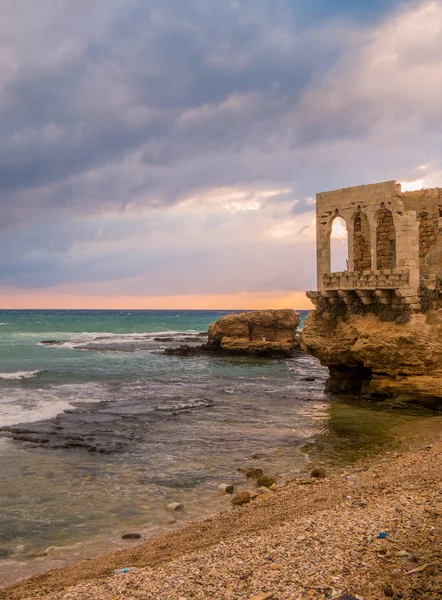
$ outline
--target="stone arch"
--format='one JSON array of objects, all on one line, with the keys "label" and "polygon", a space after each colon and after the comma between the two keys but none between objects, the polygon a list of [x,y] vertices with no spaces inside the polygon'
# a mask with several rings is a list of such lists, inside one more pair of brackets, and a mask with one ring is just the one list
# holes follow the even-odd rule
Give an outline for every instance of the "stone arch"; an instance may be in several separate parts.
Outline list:
[{"label": "stone arch", "polygon": [[376,221],[377,225],[376,230],[376,255],[377,269],[394,269],[396,266],[396,234],[392,212],[385,207],[383,202],[380,209],[376,214]]},{"label": "stone arch", "polygon": [[371,270],[372,266],[371,259],[371,237],[369,220],[367,215],[363,212],[358,209],[353,218],[353,257],[354,265],[353,270],[356,272],[361,272],[365,270]]},{"label": "stone arch", "polygon": [[328,236],[330,251],[330,272],[340,272],[348,270],[348,226],[344,217],[336,209],[335,213],[329,222],[328,232]]}]

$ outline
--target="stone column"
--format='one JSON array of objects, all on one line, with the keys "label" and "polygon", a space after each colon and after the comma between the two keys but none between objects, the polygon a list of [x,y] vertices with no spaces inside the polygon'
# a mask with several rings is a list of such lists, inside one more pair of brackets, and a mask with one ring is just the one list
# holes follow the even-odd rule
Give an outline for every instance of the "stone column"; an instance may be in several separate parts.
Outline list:
[{"label": "stone column", "polygon": [[403,211],[401,206],[399,210],[395,210],[393,215],[396,233],[396,268],[408,268],[410,272],[410,277],[409,282],[410,288],[418,289],[419,285],[419,224],[415,211]]}]

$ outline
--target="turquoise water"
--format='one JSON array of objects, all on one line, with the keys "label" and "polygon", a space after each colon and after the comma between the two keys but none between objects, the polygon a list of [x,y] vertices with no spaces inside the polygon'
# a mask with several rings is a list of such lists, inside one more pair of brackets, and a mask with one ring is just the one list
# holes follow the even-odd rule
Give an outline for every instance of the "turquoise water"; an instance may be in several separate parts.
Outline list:
[{"label": "turquoise water", "polygon": [[0,311],[0,432],[0,470],[7,487],[0,499],[0,583],[103,551],[122,547],[121,534],[134,529],[145,537],[171,527],[165,505],[171,501],[184,502],[185,508],[176,525],[230,507],[229,499],[216,493],[219,482],[230,481],[240,487],[248,485],[236,469],[252,464],[284,479],[293,477],[306,468],[306,456],[298,450],[324,427],[328,402],[323,391],[326,372],[313,358],[301,353],[289,359],[276,360],[200,355],[185,357],[163,355],[165,347],[202,343],[209,324],[224,315],[226,311]]}]

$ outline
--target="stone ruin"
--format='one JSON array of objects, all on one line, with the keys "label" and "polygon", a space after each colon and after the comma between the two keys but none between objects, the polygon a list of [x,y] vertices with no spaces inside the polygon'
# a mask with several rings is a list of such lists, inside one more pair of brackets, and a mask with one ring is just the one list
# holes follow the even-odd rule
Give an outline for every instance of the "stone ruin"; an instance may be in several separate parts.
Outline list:
[{"label": "stone ruin", "polygon": [[[317,247],[317,291],[307,292],[308,296],[316,306],[320,297],[331,304],[349,303],[358,297],[364,305],[376,304],[398,306],[405,305],[412,311],[420,311],[422,291],[438,291],[442,282],[442,188],[403,192],[395,180],[380,183],[347,188],[316,194]],[[333,223],[338,216],[345,220],[348,237],[348,270],[341,272],[331,272],[331,234]]]}]

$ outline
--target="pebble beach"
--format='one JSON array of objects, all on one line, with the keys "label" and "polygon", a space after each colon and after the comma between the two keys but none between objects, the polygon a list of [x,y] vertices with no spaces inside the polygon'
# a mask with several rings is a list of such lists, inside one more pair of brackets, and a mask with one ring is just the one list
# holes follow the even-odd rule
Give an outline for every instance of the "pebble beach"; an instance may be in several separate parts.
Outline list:
[{"label": "pebble beach", "polygon": [[[408,446],[347,468],[327,467],[326,478],[293,481],[244,505],[202,521],[191,523],[181,530],[172,532],[119,552],[98,557],[22,581],[0,591],[1,599],[52,600],[143,600],[158,599],[183,600],[212,598],[245,600],[288,599],[294,600],[336,598],[374,600],[390,597],[408,599],[440,599],[442,591],[442,453],[441,418],[434,418],[431,429],[409,437]],[[114,570],[126,568],[129,572],[116,574]]]}]

